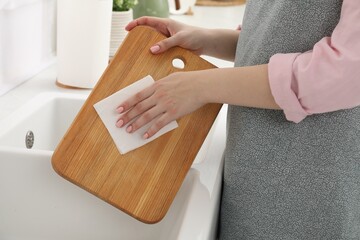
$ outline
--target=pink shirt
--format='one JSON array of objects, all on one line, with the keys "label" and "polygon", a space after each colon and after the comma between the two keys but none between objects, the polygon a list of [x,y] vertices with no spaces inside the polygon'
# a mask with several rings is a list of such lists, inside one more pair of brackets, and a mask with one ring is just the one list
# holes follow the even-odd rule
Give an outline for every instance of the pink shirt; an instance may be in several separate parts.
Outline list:
[{"label": "pink shirt", "polygon": [[360,0],[343,0],[341,15],[340,20],[330,37],[325,37],[315,44],[313,50],[303,53],[277,54],[271,57],[268,67],[269,71],[269,78],[271,90],[276,102],[283,110],[288,120],[298,123],[307,116],[312,114],[328,112],[344,109],[352,108],[360,105]]}]

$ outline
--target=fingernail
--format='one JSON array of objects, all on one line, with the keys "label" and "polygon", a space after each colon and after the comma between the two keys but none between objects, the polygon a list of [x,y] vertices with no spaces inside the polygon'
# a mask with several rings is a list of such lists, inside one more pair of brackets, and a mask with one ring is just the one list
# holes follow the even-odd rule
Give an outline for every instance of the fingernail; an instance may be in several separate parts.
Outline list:
[{"label": "fingernail", "polygon": [[119,128],[123,126],[124,121],[121,119],[116,123],[117,128],[118,126]]},{"label": "fingernail", "polygon": [[116,111],[119,113],[122,113],[124,109],[123,107],[119,107],[119,109],[118,107]]},{"label": "fingernail", "polygon": [[150,50],[152,53],[155,53],[159,51],[160,50],[160,46],[159,45],[155,45],[151,47]]},{"label": "fingernail", "polygon": [[131,125],[127,127],[126,130],[129,134],[132,130],[133,128],[133,127]]},{"label": "fingernail", "polygon": [[147,133],[146,132],[143,136],[144,139],[148,139],[149,138],[149,134]]}]

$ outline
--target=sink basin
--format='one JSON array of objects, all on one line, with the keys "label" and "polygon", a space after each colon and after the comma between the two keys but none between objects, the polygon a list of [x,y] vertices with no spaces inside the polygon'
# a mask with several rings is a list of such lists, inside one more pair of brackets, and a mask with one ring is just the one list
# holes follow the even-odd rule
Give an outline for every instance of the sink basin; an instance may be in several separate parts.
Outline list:
[{"label": "sink basin", "polygon": [[[226,108],[221,111],[164,219],[156,224],[149,225],[138,221],[103,201],[62,178],[53,171],[51,164],[51,158],[53,151],[63,136],[88,96],[80,94],[56,93],[47,92],[39,95],[0,122],[0,189],[1,193],[0,204],[0,239],[72,240],[113,239],[140,240],[207,239],[216,239],[216,233],[217,219],[220,199],[223,159],[222,155],[225,147],[225,122]],[[29,150],[26,146],[25,137],[28,131],[32,131],[34,136],[33,146]]]},{"label": "sink basin", "polygon": [[2,126],[6,126],[6,128],[0,128],[0,146],[5,146],[21,148],[26,148],[25,138],[28,131],[32,131],[34,135],[34,143],[32,149],[46,150],[53,151],[63,136],[83,104],[87,97],[87,95],[73,94],[44,93],[36,97],[31,101],[13,114],[11,117],[6,119]]}]

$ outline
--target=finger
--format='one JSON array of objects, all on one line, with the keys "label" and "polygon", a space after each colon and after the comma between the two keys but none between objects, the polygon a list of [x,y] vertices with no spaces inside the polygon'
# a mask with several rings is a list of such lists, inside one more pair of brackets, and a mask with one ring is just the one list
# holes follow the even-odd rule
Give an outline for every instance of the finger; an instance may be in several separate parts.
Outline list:
[{"label": "finger", "polygon": [[156,54],[164,52],[169,49],[175,46],[178,46],[179,44],[179,42],[178,37],[174,36],[165,39],[157,43],[150,48],[150,51],[154,54]]},{"label": "finger", "polygon": [[144,26],[148,26],[153,28],[165,35],[170,37],[170,33],[168,29],[169,21],[168,19],[153,17],[144,16],[136,19],[130,22],[125,28],[128,32],[137,26],[143,25]]},{"label": "finger", "polygon": [[138,26],[137,20],[134,20],[130,22],[125,26],[125,30],[130,31],[137,26]]},{"label": "finger", "polygon": [[127,127],[126,131],[130,133],[134,132],[150,122],[162,114],[162,112],[159,107],[154,107],[145,112],[137,119]]},{"label": "finger", "polygon": [[147,112],[147,111],[155,106],[155,102],[151,99],[149,98],[137,104],[131,109],[127,112],[121,116],[116,124],[117,127],[121,127],[124,126],[130,122],[137,117]]},{"label": "finger", "polygon": [[129,98],[118,106],[116,110],[120,114],[130,110],[132,108],[139,103],[151,96],[154,92],[154,85],[148,87]]},{"label": "finger", "polygon": [[151,127],[147,130],[143,136],[144,139],[147,139],[153,136],[154,135],[161,129],[173,120],[168,117],[168,114],[164,113],[165,114],[160,115]]}]

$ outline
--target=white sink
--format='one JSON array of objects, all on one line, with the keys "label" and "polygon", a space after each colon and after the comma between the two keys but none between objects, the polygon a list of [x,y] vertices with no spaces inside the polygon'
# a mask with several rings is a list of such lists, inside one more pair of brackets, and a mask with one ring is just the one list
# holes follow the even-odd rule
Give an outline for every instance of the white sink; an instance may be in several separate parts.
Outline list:
[{"label": "white sink", "polygon": [[36,97],[30,102],[14,113],[11,117],[6,119],[2,126],[7,126],[0,129],[0,146],[5,146],[21,148],[26,148],[25,137],[28,131],[32,131],[34,135],[34,144],[32,149],[45,150],[53,151],[63,136],[80,109],[87,97],[86,95],[74,94],[44,93]]},{"label": "white sink", "polygon": [[[51,158],[53,151],[75,117],[87,97],[80,94],[48,93],[41,94],[0,122],[0,239],[39,240],[73,240],[111,239],[138,240],[209,239],[216,239],[216,229],[220,195],[223,160],[222,156],[225,145],[225,122],[226,108],[221,111],[205,142],[167,214],[163,220],[156,224],[148,225],[136,220],[103,201],[62,178],[53,171],[51,164]],[[34,146],[30,149],[26,149],[25,136],[30,129],[34,135]]]}]

